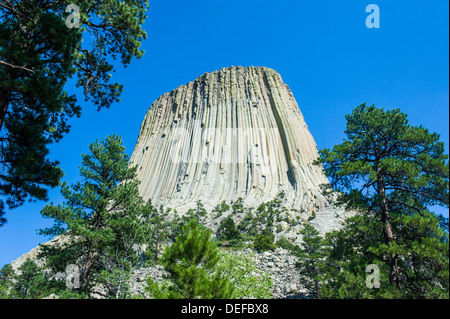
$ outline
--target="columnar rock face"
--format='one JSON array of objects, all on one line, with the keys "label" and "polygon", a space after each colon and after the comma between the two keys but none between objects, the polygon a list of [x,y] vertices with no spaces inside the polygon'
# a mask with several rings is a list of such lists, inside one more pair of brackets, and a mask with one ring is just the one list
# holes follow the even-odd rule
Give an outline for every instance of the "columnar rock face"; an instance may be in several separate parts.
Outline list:
[{"label": "columnar rock face", "polygon": [[203,75],[193,81],[159,97],[150,107],[141,126],[139,137],[130,161],[138,167],[138,177],[141,181],[140,192],[145,200],[151,199],[154,204],[173,208],[182,213],[191,208],[200,199],[209,210],[224,200],[228,202],[242,197],[246,206],[253,207],[272,199],[282,190],[286,195],[286,205],[307,214],[327,206],[327,201],[320,192],[320,185],[328,182],[321,169],[312,163],[318,156],[317,146],[307,127],[293,94],[276,71],[264,67],[231,67]]}]

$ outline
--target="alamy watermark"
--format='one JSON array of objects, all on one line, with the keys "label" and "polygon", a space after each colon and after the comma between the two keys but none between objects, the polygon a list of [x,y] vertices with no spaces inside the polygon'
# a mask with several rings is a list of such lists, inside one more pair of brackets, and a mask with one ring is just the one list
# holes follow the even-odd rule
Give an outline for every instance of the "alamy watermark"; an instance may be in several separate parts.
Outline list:
[{"label": "alamy watermark", "polygon": [[366,6],[366,13],[370,13],[367,17],[365,22],[367,28],[380,28],[380,10],[377,4],[370,4]]},{"label": "alamy watermark", "polygon": [[55,278],[65,279],[65,283],[67,288],[72,289],[76,289],[80,288],[80,267],[74,264],[70,264],[65,268],[65,272],[60,272],[56,274]]},{"label": "alamy watermark", "polygon": [[69,4],[66,8],[66,12],[70,13],[70,15],[66,18],[65,22],[67,27],[70,28],[80,28],[80,9],[77,5],[73,4]]},{"label": "alamy watermark", "polygon": [[[367,28],[371,29],[372,28],[380,28],[380,10],[378,5],[374,4],[370,4],[366,6],[365,12],[370,13],[366,18],[365,23]],[[69,4],[66,8],[66,12],[71,14],[66,18],[66,26],[69,28],[80,28],[80,7],[75,4]]]},{"label": "alamy watermark", "polygon": [[366,287],[370,289],[376,288],[380,288],[380,271],[378,265],[374,264],[371,264],[366,267],[366,273],[369,273],[366,278]]}]

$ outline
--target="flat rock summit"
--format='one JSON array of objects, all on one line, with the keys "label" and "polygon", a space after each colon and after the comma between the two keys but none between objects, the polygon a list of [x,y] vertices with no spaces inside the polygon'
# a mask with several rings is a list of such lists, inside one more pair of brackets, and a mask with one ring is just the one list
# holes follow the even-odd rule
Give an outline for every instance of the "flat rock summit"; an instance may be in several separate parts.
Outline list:
[{"label": "flat rock summit", "polygon": [[309,131],[298,105],[291,91],[276,71],[265,67],[230,67],[206,74],[159,97],[149,108],[142,123],[137,143],[130,161],[138,167],[138,177],[141,181],[140,192],[145,200],[151,199],[154,204],[173,208],[182,213],[193,207],[200,199],[207,209],[211,209],[224,200],[228,202],[241,197],[247,207],[255,207],[274,198],[279,192],[284,191],[286,195],[286,207],[294,208],[309,215],[328,206],[326,198],[321,194],[320,185],[329,182],[320,167],[313,165],[313,161],[318,157],[317,145]]}]

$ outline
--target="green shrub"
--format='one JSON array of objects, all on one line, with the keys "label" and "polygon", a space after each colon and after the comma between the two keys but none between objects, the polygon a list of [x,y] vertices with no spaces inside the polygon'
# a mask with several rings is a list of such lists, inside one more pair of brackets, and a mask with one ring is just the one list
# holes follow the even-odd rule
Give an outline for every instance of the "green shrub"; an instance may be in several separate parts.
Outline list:
[{"label": "green shrub", "polygon": [[223,213],[228,211],[229,209],[230,211],[230,206],[224,201],[223,201],[215,207],[212,211],[217,213],[215,217],[216,218],[221,217]]},{"label": "green shrub", "polygon": [[273,298],[271,290],[273,283],[272,279],[267,271],[265,272],[261,271],[255,266],[251,255],[239,255],[234,252],[228,251],[223,251],[221,260],[218,267],[222,268],[223,272],[228,275],[235,288],[235,297],[238,299],[268,299]]},{"label": "green shrub", "polygon": [[254,240],[253,243],[253,248],[259,252],[264,251],[270,250],[274,250],[276,247],[274,244],[274,238],[273,233],[269,230],[267,229],[263,231],[263,233],[257,235]]},{"label": "green shrub", "polygon": [[168,274],[167,279],[162,284],[158,284],[150,277],[147,278],[147,285],[145,289],[150,293],[153,298],[160,299],[227,299],[234,298],[234,287],[229,278],[218,266],[221,256],[219,249],[216,245],[215,241],[211,238],[211,231],[197,222],[199,221],[193,218],[189,223],[183,226],[181,234],[177,237],[173,245],[167,248],[161,258],[161,263]]},{"label": "green shrub", "polygon": [[298,256],[302,248],[292,243],[284,237],[283,237],[278,241],[276,242],[276,246],[290,251],[292,255]]},{"label": "green shrub", "polygon": [[219,241],[223,242],[227,242],[229,245],[234,246],[238,245],[243,242],[242,241],[242,237],[240,231],[237,229],[233,219],[229,215],[228,217],[222,220],[219,226],[218,230],[216,234],[216,239]]}]

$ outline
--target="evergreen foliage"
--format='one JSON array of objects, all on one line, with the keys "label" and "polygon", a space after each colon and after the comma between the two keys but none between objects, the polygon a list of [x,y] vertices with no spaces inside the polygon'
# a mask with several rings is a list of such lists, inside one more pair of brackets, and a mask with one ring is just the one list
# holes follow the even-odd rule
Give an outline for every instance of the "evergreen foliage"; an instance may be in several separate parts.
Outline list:
[{"label": "evergreen foliage", "polygon": [[235,214],[241,214],[245,212],[246,208],[245,209],[243,198],[239,197],[237,200],[231,202],[232,213]]},{"label": "evergreen foliage", "polygon": [[302,246],[296,251],[298,258],[299,256],[296,266],[301,274],[300,283],[316,298],[320,298],[320,285],[322,270],[321,264],[326,256],[324,248],[324,242],[318,231],[312,225],[305,223],[303,228],[300,232],[302,239]]},{"label": "evergreen foliage", "polygon": [[148,221],[151,227],[151,231],[147,235],[148,246],[145,252],[146,259],[147,265],[152,265],[156,262],[159,257],[160,250],[162,249],[163,245],[167,243],[168,239],[170,238],[171,228],[176,227],[175,225],[166,219],[168,212],[167,210],[164,210],[163,206],[160,206],[159,211],[152,206],[151,201],[147,202],[149,215]]},{"label": "evergreen foliage", "polygon": [[[80,28],[66,26],[66,19],[71,20],[66,10],[68,2],[39,0],[8,0],[0,2],[0,140],[1,144],[0,161],[0,194],[4,199],[0,200],[0,226],[7,221],[3,216],[7,207],[12,208],[20,206],[27,200],[47,200],[47,188],[58,186],[63,173],[57,160],[49,160],[49,144],[60,141],[69,130],[68,119],[82,114],[75,94],[69,94],[65,89],[66,81],[77,76],[77,87],[82,88],[85,98],[101,109],[118,101],[123,88],[120,83],[109,83],[114,69],[112,60],[120,59],[122,66],[128,66],[133,57],[139,58],[144,54],[140,47],[147,34],[141,27],[145,20],[148,7],[148,0],[117,1],[113,0],[71,0],[70,4],[79,6],[80,12]],[[89,34],[89,41],[83,41],[83,34]]]},{"label": "evergreen foliage", "polygon": [[221,256],[218,248],[208,229],[200,224],[197,219],[193,219],[183,227],[182,232],[176,239],[172,246],[167,248],[161,258],[161,263],[169,274],[167,280],[160,286],[149,277],[147,281],[148,284],[146,288],[153,298],[160,299],[226,299],[233,298],[235,293],[234,288],[229,278],[218,266]]},{"label": "evergreen foliage", "polygon": [[13,278],[14,272],[11,265],[9,264],[5,264],[0,270],[0,299],[6,299],[10,298],[10,286]]},{"label": "evergreen foliage", "polygon": [[213,212],[217,213],[215,217],[216,218],[220,217],[224,213],[230,210],[230,206],[225,202],[227,201],[223,201],[215,207],[212,211]]},{"label": "evergreen foliage", "polygon": [[43,268],[39,266],[31,259],[26,259],[16,271],[9,265],[5,265],[0,271],[0,299],[41,299],[49,296],[63,287],[64,283],[53,276]]},{"label": "evergreen foliage", "polygon": [[[343,229],[328,236],[329,256],[325,271],[327,283],[324,287],[323,296],[346,298],[353,297],[414,298],[448,298],[449,273],[448,222],[437,216],[430,210],[433,205],[449,206],[449,176],[448,155],[444,154],[444,144],[439,141],[439,136],[420,126],[415,127],[408,124],[407,115],[396,109],[390,111],[361,104],[347,117],[346,140],[330,149],[321,150],[317,164],[322,164],[334,190],[340,192],[338,203],[349,209],[357,211],[358,215],[347,220]],[[380,268],[380,289],[364,287],[365,268],[372,263]]]},{"label": "evergreen foliage", "polygon": [[235,223],[232,217],[230,215],[221,221],[221,222],[217,231],[216,235],[216,239],[221,242],[225,243],[225,242],[232,246],[236,246],[242,243],[242,237],[240,232],[236,227]]},{"label": "evergreen foliage", "polygon": [[259,224],[258,220],[255,216],[251,210],[248,210],[237,226],[238,230],[247,237],[253,237],[257,235],[258,233],[258,228]]},{"label": "evergreen foliage", "polygon": [[45,274],[41,268],[36,265],[37,264],[28,258],[18,269],[20,274],[15,274],[11,281],[12,283],[12,290],[9,295],[14,299],[36,299],[46,297],[50,294],[49,291],[49,276]]},{"label": "evergreen foliage", "polygon": [[[118,298],[127,293],[127,283],[131,268],[139,261],[138,246],[146,243],[152,231],[148,219],[153,209],[152,205],[145,205],[138,192],[138,182],[135,178],[135,167],[128,167],[128,157],[124,152],[121,140],[118,136],[108,136],[105,141],[90,144],[91,155],[84,155],[80,171],[83,181],[77,183],[70,188],[64,185],[61,192],[66,201],[61,205],[46,205],[42,211],[44,217],[55,219],[54,227],[41,230],[41,234],[53,236],[61,235],[67,241],[57,245],[42,245],[42,257],[45,257],[49,267],[56,272],[63,271],[67,265],[72,264],[78,265],[81,270],[81,284],[80,291],[92,296],[94,292],[108,298]],[[106,287],[106,292],[95,291],[99,283]]]},{"label": "evergreen foliage", "polygon": [[281,237],[276,243],[276,245],[277,247],[285,249],[289,251],[291,255],[296,256],[298,256],[300,253],[301,248],[298,246],[292,243],[287,239],[285,237]]},{"label": "evergreen foliage", "polygon": [[240,231],[243,238],[252,240],[267,229],[278,232],[283,231],[280,222],[285,222],[296,225],[296,221],[292,222],[292,221],[288,214],[288,210],[282,205],[285,196],[284,192],[280,192],[274,199],[268,202],[260,204],[254,212],[252,208],[240,208],[236,210],[241,215],[241,219],[237,226],[238,230]]},{"label": "evergreen foliage", "polygon": [[270,230],[266,228],[264,231],[256,236],[253,241],[253,248],[259,252],[276,249],[274,242],[275,239],[273,234]]}]

